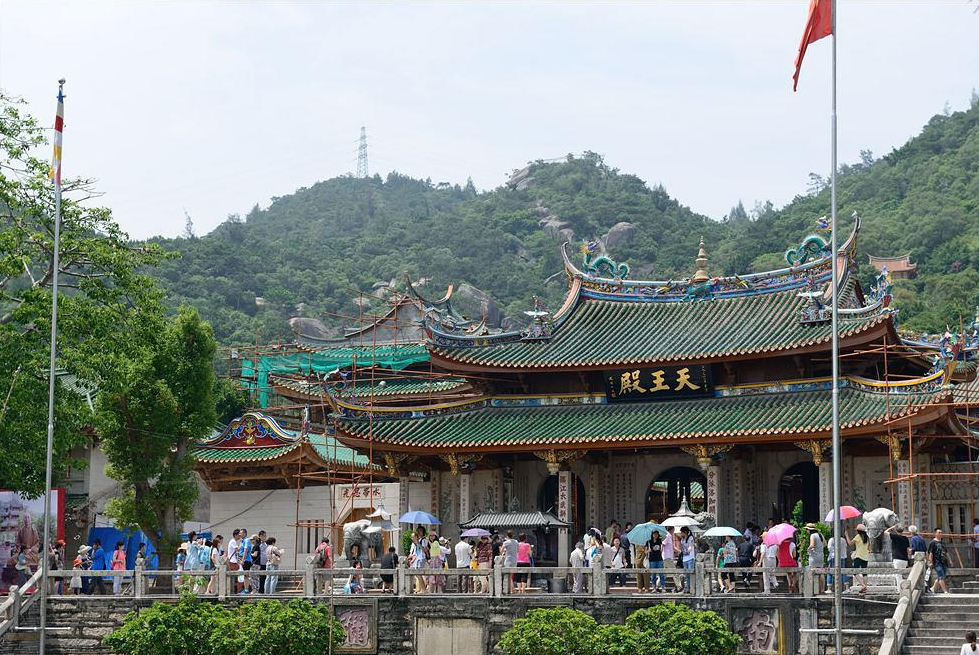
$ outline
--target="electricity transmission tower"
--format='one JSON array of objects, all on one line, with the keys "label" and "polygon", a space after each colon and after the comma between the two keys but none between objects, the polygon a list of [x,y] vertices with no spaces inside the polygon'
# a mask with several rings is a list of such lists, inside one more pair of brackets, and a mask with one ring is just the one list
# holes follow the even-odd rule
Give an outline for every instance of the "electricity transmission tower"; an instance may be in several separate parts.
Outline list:
[{"label": "electricity transmission tower", "polygon": [[361,128],[359,144],[357,168],[357,177],[364,178],[368,176],[368,165],[367,144],[366,127],[362,126]]}]

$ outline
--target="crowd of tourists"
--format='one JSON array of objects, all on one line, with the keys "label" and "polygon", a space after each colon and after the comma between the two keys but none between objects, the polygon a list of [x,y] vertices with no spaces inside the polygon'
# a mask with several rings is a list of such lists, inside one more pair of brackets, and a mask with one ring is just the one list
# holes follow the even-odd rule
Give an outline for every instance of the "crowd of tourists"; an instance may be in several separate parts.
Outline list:
[{"label": "crowd of tourists", "polygon": [[[692,574],[698,553],[711,552],[711,562],[717,570],[716,586],[723,593],[735,593],[738,577],[749,591],[756,577],[760,577],[760,591],[765,594],[773,593],[783,577],[789,593],[799,591],[799,571],[803,562],[810,568],[833,568],[839,555],[841,568],[866,569],[870,561],[871,541],[864,524],[858,524],[852,536],[847,528],[837,541],[824,537],[815,523],[806,523],[806,531],[776,543],[765,543],[766,532],[776,526],[775,520],[770,518],[765,529],[753,522],[747,523],[741,537],[728,536],[718,545],[696,536],[689,527],[665,527],[665,534],[656,530],[644,544],[632,543],[629,538],[633,525],[627,522],[623,528],[613,519],[603,534],[595,529],[589,530],[570,555],[568,564],[573,568],[601,568],[613,570],[608,576],[609,588],[624,587],[633,578],[637,593],[693,593]],[[948,546],[941,530],[936,530],[930,542],[919,534],[916,525],[905,527],[898,525],[886,529],[894,569],[907,569],[917,553],[922,553],[928,566],[928,593],[948,592],[947,579],[950,563]],[[869,588],[864,574],[842,575],[840,583],[844,593],[865,594]],[[835,582],[832,574],[816,575],[820,592],[832,593]],[[584,591],[586,576],[582,573],[572,573],[572,592],[577,593]],[[975,565],[979,569],[979,519],[975,519],[973,533]],[[613,571],[633,569],[629,575]],[[740,569],[725,573],[724,568]]]},{"label": "crowd of tourists", "polygon": [[[217,589],[216,569],[224,563],[228,570],[240,572],[234,579],[232,592],[242,594],[273,594],[277,592],[278,576],[273,573],[280,568],[284,551],[277,546],[275,537],[267,537],[264,530],[250,536],[245,528],[233,530],[231,539],[225,544],[223,535],[217,535],[212,538],[200,537],[192,530],[188,535],[187,540],[179,545],[175,560],[173,584],[176,589],[193,593],[215,594]],[[52,578],[50,592],[54,594],[95,595],[108,595],[107,585],[111,583],[113,595],[123,595],[132,592],[133,577],[126,575],[128,558],[125,542],[117,541],[111,551],[104,547],[100,539],[94,539],[92,545],[81,545],[71,564],[71,576]],[[66,570],[65,542],[58,539],[49,552],[49,566],[52,571]],[[145,570],[151,569],[146,543],[139,543],[131,566]],[[114,575],[94,575],[90,572],[119,571]],[[268,572],[265,576],[258,572]]]}]

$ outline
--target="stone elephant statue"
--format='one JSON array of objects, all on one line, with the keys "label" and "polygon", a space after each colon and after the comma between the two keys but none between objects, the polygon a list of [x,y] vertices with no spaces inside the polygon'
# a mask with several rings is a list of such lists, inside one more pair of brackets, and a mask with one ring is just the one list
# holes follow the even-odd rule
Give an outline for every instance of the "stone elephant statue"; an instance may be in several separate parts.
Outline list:
[{"label": "stone elephant statue", "polygon": [[[343,532],[343,554],[344,558],[351,562],[355,559],[360,559],[365,566],[369,564],[368,550],[370,546],[370,535],[363,534],[363,530],[371,526],[371,521],[366,519],[350,522],[343,524],[342,528]],[[355,558],[352,554],[352,546],[358,545],[359,553]]]},{"label": "stone elephant statue", "polygon": [[876,553],[889,552],[889,543],[885,544],[883,538],[884,531],[888,528],[898,525],[900,520],[897,514],[888,508],[878,508],[863,514],[862,520],[867,530],[867,534],[871,541],[871,552]]}]

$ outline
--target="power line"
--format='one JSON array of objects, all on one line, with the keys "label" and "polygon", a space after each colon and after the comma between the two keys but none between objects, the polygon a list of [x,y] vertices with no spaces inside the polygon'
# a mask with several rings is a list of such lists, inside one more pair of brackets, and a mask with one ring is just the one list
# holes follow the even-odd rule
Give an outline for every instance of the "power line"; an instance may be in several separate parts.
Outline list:
[{"label": "power line", "polygon": [[368,162],[367,145],[366,126],[361,126],[358,154],[357,172],[356,174],[358,178],[364,178],[368,177]]}]

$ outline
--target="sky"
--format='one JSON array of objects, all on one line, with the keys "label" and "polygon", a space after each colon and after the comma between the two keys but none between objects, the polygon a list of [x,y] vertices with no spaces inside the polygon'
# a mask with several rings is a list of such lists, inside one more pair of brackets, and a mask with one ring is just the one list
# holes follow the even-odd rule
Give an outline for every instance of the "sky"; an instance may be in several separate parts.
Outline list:
[{"label": "sky", "polygon": [[[199,235],[208,232],[227,218],[321,180],[355,172],[360,127],[367,128],[370,173],[398,172],[421,178],[493,189],[528,162],[592,150],[603,155],[607,164],[659,185],[691,209],[719,219],[741,199],[749,209],[757,199],[782,205],[806,189],[809,172],[829,172],[831,38],[810,45],[796,94],[791,91],[791,75],[810,0],[631,2],[139,2],[0,0],[0,89],[23,98],[43,123],[53,123],[58,78],[67,78],[63,175],[93,177],[119,224],[134,238],[179,235],[189,214]],[[948,103],[953,111],[967,108],[972,87],[979,87],[979,17],[976,0],[871,1],[841,0],[838,8],[839,161],[855,162],[864,148],[879,156],[904,143]]]}]

